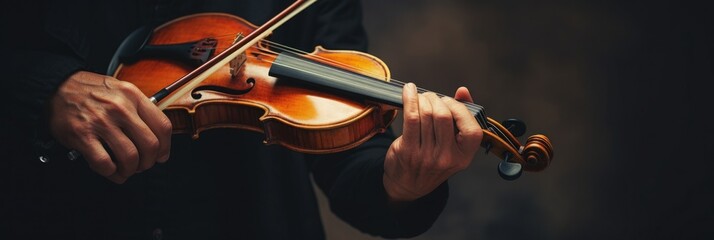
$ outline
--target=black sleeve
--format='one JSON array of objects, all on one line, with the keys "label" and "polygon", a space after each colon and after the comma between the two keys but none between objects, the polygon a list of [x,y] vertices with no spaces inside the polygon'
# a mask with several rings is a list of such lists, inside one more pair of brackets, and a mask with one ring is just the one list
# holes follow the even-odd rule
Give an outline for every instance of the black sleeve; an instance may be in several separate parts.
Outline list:
[{"label": "black sleeve", "polygon": [[[48,102],[61,84],[73,73],[85,67],[77,52],[81,44],[69,45],[81,42],[81,35],[74,29],[60,27],[72,25],[72,20],[59,15],[61,11],[50,5],[33,5],[25,3],[16,5],[12,8],[3,10],[3,22],[2,31],[16,33],[16,37],[3,39],[2,46],[9,46],[2,64],[6,75],[2,80],[13,90],[9,92],[9,106],[11,114],[6,120],[17,124],[21,129],[16,129],[20,136],[14,136],[19,143],[35,145],[36,155],[46,154],[42,151],[52,149],[48,128]],[[55,13],[51,14],[42,14],[50,11]]]},{"label": "black sleeve", "polygon": [[367,142],[352,150],[335,154],[309,156],[313,164],[313,175],[316,183],[329,199],[330,207],[333,212],[342,219],[363,232],[388,238],[411,237],[418,235],[428,230],[443,210],[448,197],[448,186],[446,182],[429,194],[414,201],[395,208],[389,205],[382,180],[384,169],[384,160],[387,150],[394,139],[390,131],[383,134],[378,134]]},{"label": "black sleeve", "polygon": [[[395,138],[391,130],[386,133],[377,135],[357,148],[341,153],[325,155],[311,155],[307,157],[312,163],[314,180],[319,187],[328,197],[331,209],[337,216],[363,232],[389,238],[412,237],[427,231],[443,210],[448,198],[448,184],[444,183],[431,193],[417,200],[395,208],[389,205],[382,180],[384,169],[384,158],[389,147]],[[322,45],[334,49],[349,49],[367,51],[367,38],[362,23],[362,12],[359,1],[340,1],[319,1],[318,27],[315,41],[317,45]]]},{"label": "black sleeve", "polygon": [[314,44],[324,46],[330,49],[367,51],[368,44],[366,32],[362,24],[362,9],[359,1],[353,0],[324,0],[318,2],[316,7],[318,12],[316,21],[318,26],[315,32],[314,39]]},{"label": "black sleeve", "polygon": [[22,123],[21,135],[22,141],[32,145],[34,158],[41,156],[54,158],[58,157],[63,148],[59,147],[52,139],[49,132],[49,101],[60,85],[73,73],[83,68],[83,64],[75,58],[46,52],[33,51],[14,58],[25,65],[17,66],[11,69],[13,91],[10,97],[13,121]]}]

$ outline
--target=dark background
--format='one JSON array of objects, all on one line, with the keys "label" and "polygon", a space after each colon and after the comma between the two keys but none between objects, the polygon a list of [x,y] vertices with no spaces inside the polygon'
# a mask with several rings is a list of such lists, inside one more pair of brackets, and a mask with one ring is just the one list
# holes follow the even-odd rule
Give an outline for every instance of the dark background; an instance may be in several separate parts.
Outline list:
[{"label": "dark background", "polygon": [[[365,22],[371,41],[371,53],[383,59],[390,67],[394,78],[449,95],[459,86],[469,86],[477,102],[485,107],[490,117],[501,120],[514,117],[524,120],[529,126],[528,134],[545,133],[554,143],[555,157],[551,166],[543,172],[526,174],[514,183],[501,180],[496,173],[496,157],[478,154],[470,168],[451,179],[451,198],[444,212],[429,231],[416,239],[714,239],[714,165],[711,118],[705,115],[713,109],[711,88],[714,48],[714,9],[705,1],[679,2],[631,1],[533,1],[420,0],[399,1],[364,0]],[[372,239],[338,221],[323,210],[329,239]]]},{"label": "dark background", "polygon": [[[525,173],[518,181],[505,182],[496,173],[497,160],[494,156],[478,154],[470,167],[450,180],[451,196],[444,212],[429,231],[415,239],[714,239],[714,148],[711,135],[714,131],[711,119],[714,72],[714,10],[707,1],[621,1],[411,0],[363,0],[366,25],[371,42],[371,53],[383,59],[390,67],[394,78],[413,82],[422,87],[450,95],[459,86],[469,86],[477,103],[486,107],[489,116],[496,119],[519,118],[529,124],[527,135],[545,133],[554,143],[555,156],[551,166],[541,173]],[[322,199],[324,222],[329,239],[375,239],[346,225],[328,212]],[[13,146],[13,140],[2,138],[1,146]],[[11,131],[13,126],[0,126],[1,131]]]}]

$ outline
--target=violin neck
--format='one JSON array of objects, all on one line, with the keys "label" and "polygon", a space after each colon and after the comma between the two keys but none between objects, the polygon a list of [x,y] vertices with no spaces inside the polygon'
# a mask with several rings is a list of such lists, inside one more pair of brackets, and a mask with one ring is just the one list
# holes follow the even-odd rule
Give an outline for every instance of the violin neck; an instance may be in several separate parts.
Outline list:
[{"label": "violin neck", "polygon": [[[400,108],[403,108],[402,93],[404,83],[397,81],[387,81],[368,76],[355,72],[342,69],[306,58],[293,53],[285,52],[278,55],[270,68],[269,75],[275,77],[292,79],[315,86],[335,90],[362,98]],[[488,128],[488,123],[483,106],[468,102],[463,102],[477,120],[482,128]],[[428,90],[419,88],[418,93],[430,92]],[[435,93],[439,96],[446,96],[442,94]]]}]

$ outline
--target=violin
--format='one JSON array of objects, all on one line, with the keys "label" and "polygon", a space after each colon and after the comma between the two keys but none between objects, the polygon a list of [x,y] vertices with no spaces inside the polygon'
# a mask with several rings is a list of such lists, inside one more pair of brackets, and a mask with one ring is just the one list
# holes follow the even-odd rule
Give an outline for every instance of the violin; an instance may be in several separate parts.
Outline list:
[{"label": "violin", "polygon": [[[357,51],[329,50],[318,46],[312,53],[305,53],[264,39],[276,27],[312,1],[298,1],[259,28],[240,17],[221,13],[203,13],[178,18],[155,28],[142,28],[129,35],[119,47],[109,67],[109,74],[120,80],[131,82],[162,109],[172,123],[174,133],[188,133],[197,139],[202,131],[217,128],[236,128],[265,133],[265,144],[278,144],[295,151],[314,154],[339,152],[358,146],[376,134],[386,131],[402,106],[401,94],[404,83],[392,79],[387,65],[377,57]],[[498,169],[501,176],[509,180],[519,177],[522,171],[541,171],[549,165],[553,155],[553,149],[549,139],[543,135],[532,135],[522,145],[516,138],[525,132],[525,124],[515,120],[506,121],[505,126],[486,116],[483,106],[464,102],[484,131],[481,147],[502,159]]]}]

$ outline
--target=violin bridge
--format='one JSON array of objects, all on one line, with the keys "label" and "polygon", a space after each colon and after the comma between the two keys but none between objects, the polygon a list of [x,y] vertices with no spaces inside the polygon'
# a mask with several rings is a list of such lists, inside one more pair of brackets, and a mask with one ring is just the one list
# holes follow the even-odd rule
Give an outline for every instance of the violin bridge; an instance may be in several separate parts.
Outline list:
[{"label": "violin bridge", "polygon": [[[243,66],[247,59],[245,52],[243,52],[230,61],[229,64],[230,72],[232,79],[236,79],[239,74],[240,70]],[[233,44],[237,43],[238,41],[244,37],[242,33],[239,33],[234,40]]]}]

